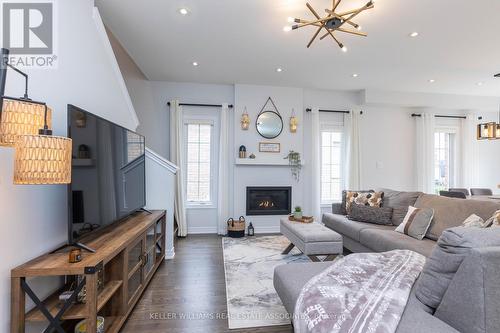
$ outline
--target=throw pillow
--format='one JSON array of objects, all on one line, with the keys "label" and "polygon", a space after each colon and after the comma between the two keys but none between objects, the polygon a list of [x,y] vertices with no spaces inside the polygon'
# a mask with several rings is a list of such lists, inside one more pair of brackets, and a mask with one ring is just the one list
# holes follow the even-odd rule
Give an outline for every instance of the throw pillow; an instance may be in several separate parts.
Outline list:
[{"label": "throw pillow", "polygon": [[381,188],[380,189],[376,189],[376,191],[384,192],[383,205],[385,207],[389,207],[393,208],[393,218],[392,216],[393,225],[397,226],[402,223],[407,213],[409,206],[414,206],[417,199],[423,192],[413,192],[397,191],[389,189]]},{"label": "throw pillow", "polygon": [[455,274],[464,259],[473,248],[478,248],[500,246],[500,228],[476,228],[454,227],[455,228],[446,229],[438,240],[437,245],[434,249],[431,255],[427,260],[423,270],[415,286],[415,295],[422,303],[432,308],[436,309],[439,305]]},{"label": "throw pillow", "polygon": [[419,240],[423,239],[432,221],[434,214],[434,210],[429,208],[417,208],[410,206],[402,224],[397,227],[395,231],[401,233],[405,234]]},{"label": "throw pillow", "polygon": [[493,216],[484,223],[485,227],[500,227],[500,210],[499,210],[495,212]]},{"label": "throw pillow", "polygon": [[354,204],[358,205],[362,205],[374,207],[381,207],[384,194],[383,192],[367,192],[347,191],[346,196],[346,211],[349,215],[352,205]]},{"label": "throw pillow", "polygon": [[352,205],[351,210],[348,216],[347,215],[348,219],[356,221],[363,222],[378,224],[383,225],[392,225],[392,219],[393,209],[389,207],[375,207],[360,205],[356,205]]},{"label": "throw pillow", "polygon": [[471,214],[462,224],[462,226],[467,227],[472,227],[485,228],[486,226],[485,222],[482,218],[475,214]]},{"label": "throw pillow", "polygon": [[[347,205],[347,194],[348,192],[352,192],[354,191],[349,191],[343,190],[342,193],[341,213],[343,215],[347,215],[348,213],[346,209]],[[363,193],[372,193],[375,191],[373,190],[359,190],[361,191],[356,191],[354,192]]]}]

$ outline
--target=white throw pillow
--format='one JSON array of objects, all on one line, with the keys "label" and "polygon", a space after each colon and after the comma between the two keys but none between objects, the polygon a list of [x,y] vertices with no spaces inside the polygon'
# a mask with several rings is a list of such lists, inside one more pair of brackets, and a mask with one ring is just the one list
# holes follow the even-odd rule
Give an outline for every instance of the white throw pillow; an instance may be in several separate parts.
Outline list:
[{"label": "white throw pillow", "polygon": [[486,226],[485,222],[482,218],[475,214],[470,215],[462,224],[465,227],[474,227],[485,228]]}]

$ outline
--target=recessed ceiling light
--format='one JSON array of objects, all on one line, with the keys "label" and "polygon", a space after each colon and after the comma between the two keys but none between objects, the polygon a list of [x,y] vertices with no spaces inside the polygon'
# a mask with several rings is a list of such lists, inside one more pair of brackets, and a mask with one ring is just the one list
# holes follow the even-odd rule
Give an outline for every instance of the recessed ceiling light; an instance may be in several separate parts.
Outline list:
[{"label": "recessed ceiling light", "polygon": [[191,64],[196,67],[199,65],[198,62],[196,62],[196,61]]},{"label": "recessed ceiling light", "polygon": [[283,31],[286,32],[288,32],[292,30],[292,27],[290,26],[285,26],[284,28],[283,26]]},{"label": "recessed ceiling light", "polygon": [[435,79],[429,79],[428,82],[430,83],[434,83],[435,81]]},{"label": "recessed ceiling light", "polygon": [[282,68],[278,67],[277,69],[276,67],[276,72],[281,72],[284,70]]},{"label": "recessed ceiling light", "polygon": [[189,12],[190,11],[186,8],[181,8],[177,11],[182,15],[187,15]]},{"label": "recessed ceiling light", "polygon": [[356,78],[360,75],[356,73],[352,74],[353,79],[354,78]]},{"label": "recessed ceiling light", "polygon": [[415,37],[419,36],[419,33],[417,32],[413,32],[408,35],[411,37]]},{"label": "recessed ceiling light", "polygon": [[481,86],[485,83],[481,82],[478,82],[477,85],[479,86]]}]

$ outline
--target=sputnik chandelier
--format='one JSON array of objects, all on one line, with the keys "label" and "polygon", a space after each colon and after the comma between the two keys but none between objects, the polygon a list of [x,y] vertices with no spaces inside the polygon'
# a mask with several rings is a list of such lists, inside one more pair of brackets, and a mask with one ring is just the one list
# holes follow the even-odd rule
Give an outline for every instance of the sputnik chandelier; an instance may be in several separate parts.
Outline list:
[{"label": "sputnik chandelier", "polygon": [[[371,0],[363,6],[359,8],[342,12],[338,11],[338,8],[342,0],[333,0],[331,9],[324,9],[327,14],[323,19],[308,2],[306,5],[307,7],[315,17],[316,19],[311,21],[295,18],[289,18],[289,21],[297,23],[291,27],[292,31],[303,27],[312,26],[317,27],[317,29],[307,46],[309,48],[323,29],[325,29],[326,33],[320,37],[320,41],[329,36],[331,36],[341,49],[346,53],[347,49],[341,41],[336,37],[335,32],[341,32],[366,37],[367,33],[361,32],[361,26],[353,21],[354,18],[366,10],[374,8],[374,0]],[[355,30],[349,29],[346,25],[352,26]]]}]

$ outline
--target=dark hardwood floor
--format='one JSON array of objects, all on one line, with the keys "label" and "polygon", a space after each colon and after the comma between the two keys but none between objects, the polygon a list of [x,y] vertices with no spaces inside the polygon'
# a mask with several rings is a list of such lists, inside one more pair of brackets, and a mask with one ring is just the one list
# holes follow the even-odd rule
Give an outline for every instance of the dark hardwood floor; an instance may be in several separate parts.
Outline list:
[{"label": "dark hardwood floor", "polygon": [[[221,241],[221,237],[214,235],[197,235],[178,240],[175,249],[176,254],[174,260],[167,260],[159,269],[128,320],[121,332],[126,333],[175,333],[180,332],[184,333],[233,332],[238,333],[242,332],[293,333],[291,325],[259,328],[228,330],[225,282]],[[219,315],[219,319],[210,317]]]}]

